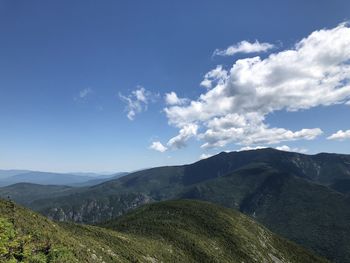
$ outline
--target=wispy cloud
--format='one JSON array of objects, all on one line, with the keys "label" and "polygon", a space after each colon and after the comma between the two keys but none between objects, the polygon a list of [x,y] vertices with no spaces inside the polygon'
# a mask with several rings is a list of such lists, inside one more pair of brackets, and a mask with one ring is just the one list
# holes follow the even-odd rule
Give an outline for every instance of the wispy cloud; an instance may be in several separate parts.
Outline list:
[{"label": "wispy cloud", "polygon": [[88,99],[92,94],[93,93],[93,89],[89,87],[90,88],[85,88],[79,91],[78,95],[75,97],[74,98],[75,101],[84,101]]},{"label": "wispy cloud", "polygon": [[275,47],[273,46],[275,45],[268,43],[260,43],[260,42],[256,40],[255,42],[242,41],[236,44],[232,45],[227,48],[223,50],[217,49],[214,51],[213,55],[224,56],[232,56],[238,53],[252,53],[265,52]]},{"label": "wispy cloud", "polygon": [[126,103],[125,110],[127,112],[127,116],[129,120],[134,120],[135,116],[140,113],[147,110],[148,104],[155,101],[158,96],[157,94],[154,94],[143,87],[141,86],[137,86],[137,88],[128,95],[126,96],[122,95],[124,94],[119,93],[119,97],[122,101]]},{"label": "wispy cloud", "polygon": [[91,88],[86,88],[82,90],[79,92],[79,98],[84,99],[89,95],[94,92],[93,91]]}]

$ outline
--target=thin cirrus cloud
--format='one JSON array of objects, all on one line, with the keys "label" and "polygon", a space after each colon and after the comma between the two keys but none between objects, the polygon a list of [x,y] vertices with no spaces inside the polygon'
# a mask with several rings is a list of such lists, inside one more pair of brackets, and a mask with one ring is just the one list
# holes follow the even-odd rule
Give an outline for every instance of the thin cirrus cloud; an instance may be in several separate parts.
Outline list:
[{"label": "thin cirrus cloud", "polygon": [[273,44],[267,43],[260,43],[259,41],[251,42],[246,41],[242,41],[234,45],[232,45],[225,49],[224,50],[216,49],[213,54],[215,56],[232,56],[238,53],[246,53],[244,54],[252,53],[265,52],[275,47]]},{"label": "thin cirrus cloud", "polygon": [[[190,101],[184,105],[169,105],[164,109],[169,124],[179,129],[179,135],[169,140],[167,145],[171,148],[180,148],[171,146],[185,145],[186,141],[193,137],[203,142],[201,148],[223,147],[230,143],[246,146],[262,144],[276,144],[287,141],[304,140],[313,140],[324,132],[319,128],[306,128],[294,131],[285,128],[271,127],[266,121],[266,117],[273,112],[283,110],[290,112],[309,109],[319,106],[329,106],[337,104],[344,104],[350,100],[350,87],[349,83],[350,75],[350,29],[347,24],[343,23],[334,28],[315,31],[295,44],[293,48],[273,53],[263,59],[258,56],[251,58],[238,59],[229,69],[219,66],[205,75],[207,90],[196,99]],[[196,131],[183,136],[184,130],[188,127],[196,127]]]},{"label": "thin cirrus cloud", "polygon": [[127,113],[127,118],[130,120],[134,120],[136,115],[142,112],[147,110],[148,106],[148,104],[155,101],[158,95],[151,92],[147,90],[143,87],[141,86],[137,86],[137,88],[130,93],[130,94],[126,96],[120,93],[119,94],[119,98],[126,104],[125,109]]},{"label": "thin cirrus cloud", "polygon": [[350,139],[350,130],[342,131],[344,130],[340,130],[338,131],[327,138],[327,139],[332,140],[337,140],[342,141],[348,139]]},{"label": "thin cirrus cloud", "polygon": [[93,92],[91,88],[86,88],[82,90],[79,92],[79,97],[82,99],[86,98],[87,96]]}]

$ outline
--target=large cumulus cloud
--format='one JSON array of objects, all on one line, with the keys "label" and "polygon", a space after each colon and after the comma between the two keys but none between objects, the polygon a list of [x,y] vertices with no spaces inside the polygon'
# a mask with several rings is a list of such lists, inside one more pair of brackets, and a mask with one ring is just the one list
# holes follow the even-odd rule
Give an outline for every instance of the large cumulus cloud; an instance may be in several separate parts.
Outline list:
[{"label": "large cumulus cloud", "polygon": [[[294,131],[281,127],[271,127],[266,121],[266,117],[273,112],[282,110],[291,111],[305,110],[318,106],[328,106],[336,104],[347,103],[350,99],[350,87],[349,83],[350,75],[350,29],[347,24],[341,24],[334,28],[315,31],[289,49],[273,53],[263,59],[259,56],[237,60],[229,69],[219,66],[206,74],[201,84],[207,88],[197,99],[189,101],[184,105],[174,105],[166,107],[165,111],[169,124],[178,128],[181,133],[168,141],[168,146],[176,145],[183,146],[181,139],[187,140],[193,136],[202,141],[202,147],[222,147],[232,142],[243,145],[266,144],[271,144],[302,139],[311,140],[322,134],[322,130],[316,127],[309,127]],[[191,132],[183,136],[184,131],[190,127],[196,127]]]}]

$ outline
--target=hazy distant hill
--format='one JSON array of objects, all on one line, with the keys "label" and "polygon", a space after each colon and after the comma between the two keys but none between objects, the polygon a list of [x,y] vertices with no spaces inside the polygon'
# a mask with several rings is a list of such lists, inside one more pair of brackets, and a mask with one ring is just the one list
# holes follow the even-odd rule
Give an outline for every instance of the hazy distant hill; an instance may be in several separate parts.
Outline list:
[{"label": "hazy distant hill", "polygon": [[92,186],[100,184],[114,179],[117,179],[128,174],[127,172],[120,172],[110,175],[104,175],[96,176],[96,177],[84,182],[75,184],[73,185],[76,186],[81,187]]},{"label": "hazy distant hill", "polygon": [[73,192],[77,192],[78,189],[67,186],[55,185],[42,185],[27,183],[19,183],[0,188],[0,197],[4,199],[8,199],[14,200],[18,203],[30,207],[31,202],[40,199],[50,198],[59,196],[68,195]]},{"label": "hazy distant hill", "polygon": [[59,220],[72,220],[78,222],[96,223],[114,218],[123,214],[128,211],[146,203],[179,198],[189,198],[206,200],[237,209],[253,217],[277,233],[317,252],[337,262],[350,262],[350,202],[344,191],[339,191],[339,181],[344,185],[350,181],[350,155],[327,154],[309,155],[279,151],[272,149],[264,149],[252,151],[222,153],[207,159],[189,165],[154,168],[133,173],[116,180],[112,180],[86,189],[78,193],[50,199],[36,200],[31,206],[52,218]]},{"label": "hazy distant hill", "polygon": [[113,179],[118,178],[128,173],[117,173],[109,175],[102,175],[91,173],[78,173],[74,174],[60,173],[42,172],[38,171],[12,170],[0,170],[0,186],[7,186],[12,184],[23,183],[28,183],[46,185],[56,185],[79,186],[90,186],[104,182]]},{"label": "hazy distant hill", "polygon": [[198,201],[176,201],[164,202],[143,207],[118,219],[105,224],[105,228],[94,226],[56,223],[26,209],[9,202],[0,201],[0,234],[3,242],[0,242],[0,262],[7,262],[88,262],[188,262],[232,262],[301,263],[318,263],[327,261],[316,256],[296,245],[277,236],[244,215],[229,209]]},{"label": "hazy distant hill", "polygon": [[0,170],[0,179],[6,178],[16,175],[24,173],[31,172],[27,170]]}]

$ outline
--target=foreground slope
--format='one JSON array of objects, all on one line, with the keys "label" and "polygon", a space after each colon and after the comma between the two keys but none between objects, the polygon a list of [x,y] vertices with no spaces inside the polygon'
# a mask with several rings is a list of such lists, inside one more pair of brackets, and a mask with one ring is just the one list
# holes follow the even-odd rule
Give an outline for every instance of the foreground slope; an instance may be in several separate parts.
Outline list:
[{"label": "foreground slope", "polygon": [[15,205],[10,202],[0,201],[0,233],[1,237],[0,248],[0,262],[9,262],[17,260],[22,262],[282,262],[326,262],[326,261],[306,251],[300,247],[275,235],[249,218],[235,211],[199,201],[171,201],[145,206],[117,220],[112,221],[102,227],[68,224],[58,224],[26,209]]}]

